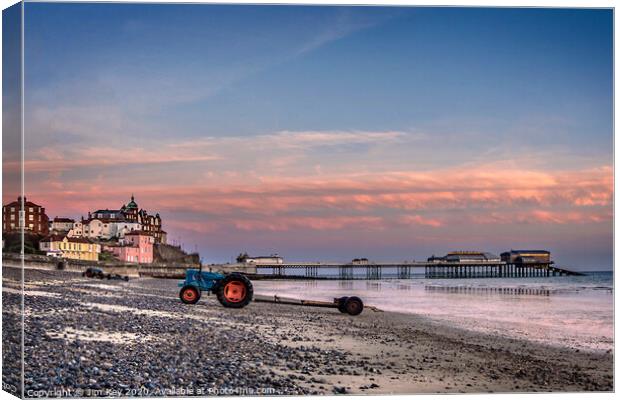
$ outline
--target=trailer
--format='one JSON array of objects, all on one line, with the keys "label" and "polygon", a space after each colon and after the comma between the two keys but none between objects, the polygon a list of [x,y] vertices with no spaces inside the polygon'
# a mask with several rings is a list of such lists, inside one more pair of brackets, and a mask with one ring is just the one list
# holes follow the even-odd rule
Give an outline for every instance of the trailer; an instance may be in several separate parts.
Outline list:
[{"label": "trailer", "polygon": [[[349,296],[334,298],[332,302],[312,300],[302,300],[282,298],[276,295],[272,297],[260,297],[255,299],[255,302],[290,305],[328,308],[333,308],[338,309],[341,313],[345,313],[354,316],[361,314],[365,307],[363,302],[358,296]],[[366,306],[366,308],[373,309],[373,311],[380,311],[374,307],[370,307]]]}]

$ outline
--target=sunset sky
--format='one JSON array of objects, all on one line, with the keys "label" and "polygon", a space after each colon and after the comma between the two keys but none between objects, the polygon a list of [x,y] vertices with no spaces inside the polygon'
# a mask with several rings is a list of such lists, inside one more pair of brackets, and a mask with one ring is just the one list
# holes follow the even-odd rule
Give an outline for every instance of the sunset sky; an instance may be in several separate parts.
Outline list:
[{"label": "sunset sky", "polygon": [[[26,196],[47,208],[48,215],[78,218],[98,208],[119,208],[134,193],[139,206],[161,214],[170,241],[181,241],[188,250],[198,249],[205,262],[229,261],[241,251],[259,255],[277,252],[289,260],[347,261],[359,256],[379,261],[421,260],[453,250],[478,249],[496,253],[513,248],[548,248],[559,265],[608,270],[612,265],[613,136],[612,113],[612,10],[226,6],[188,5],[62,4],[25,3],[25,74]],[[18,166],[5,156],[4,171]],[[4,203],[15,196],[4,190]]]}]

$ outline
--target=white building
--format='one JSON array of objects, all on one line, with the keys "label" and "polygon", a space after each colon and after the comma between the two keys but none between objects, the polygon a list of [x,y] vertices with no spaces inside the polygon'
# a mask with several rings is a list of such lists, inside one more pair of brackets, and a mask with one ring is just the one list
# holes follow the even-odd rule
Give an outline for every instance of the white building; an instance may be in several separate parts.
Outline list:
[{"label": "white building", "polygon": [[60,217],[55,217],[50,223],[50,229],[51,231],[62,232],[68,232],[72,229],[75,222],[73,219]]},{"label": "white building", "polygon": [[67,234],[67,236],[72,237],[82,237],[83,235],[83,223],[80,221],[75,221],[72,228]]},{"label": "white building", "polygon": [[84,221],[79,225],[74,225],[71,234],[75,236],[97,239],[123,238],[129,232],[141,230],[141,225],[136,222],[131,222],[119,220],[111,220],[94,218],[88,221]]},{"label": "white building", "polygon": [[244,263],[249,264],[256,264],[260,265],[267,264],[283,264],[283,258],[277,254],[273,254],[269,256],[266,256],[247,257],[244,259]]}]

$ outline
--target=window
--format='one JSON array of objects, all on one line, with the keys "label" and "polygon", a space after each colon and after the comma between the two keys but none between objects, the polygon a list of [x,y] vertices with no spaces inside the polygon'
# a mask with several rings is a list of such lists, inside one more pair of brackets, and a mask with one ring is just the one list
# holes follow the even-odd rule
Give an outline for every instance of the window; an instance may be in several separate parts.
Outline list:
[{"label": "window", "polygon": [[15,224],[13,223],[10,224],[10,225],[12,229],[15,228]]},{"label": "window", "polygon": [[34,221],[34,216],[33,214],[29,214],[28,219],[30,221]]},{"label": "window", "polygon": [[34,212],[34,208],[33,207],[29,207],[29,212],[32,212],[30,213]]},{"label": "window", "polygon": [[13,221],[15,220],[15,214],[11,214],[10,216],[10,220]]},{"label": "window", "polygon": [[34,227],[34,225],[33,224],[29,224],[28,226],[30,230],[31,228],[31,231]]},{"label": "window", "polygon": [[12,212],[16,211],[15,210],[15,207],[11,207],[10,210]]}]

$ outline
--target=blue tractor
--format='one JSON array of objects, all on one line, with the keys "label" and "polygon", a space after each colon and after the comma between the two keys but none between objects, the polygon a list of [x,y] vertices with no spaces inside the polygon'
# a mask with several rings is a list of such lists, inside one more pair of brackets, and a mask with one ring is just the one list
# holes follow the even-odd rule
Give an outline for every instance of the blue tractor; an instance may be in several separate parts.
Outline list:
[{"label": "blue tractor", "polygon": [[190,269],[186,270],[186,276],[184,281],[178,284],[181,288],[179,296],[182,302],[186,304],[195,304],[200,300],[201,292],[206,291],[210,293],[215,293],[219,302],[225,307],[232,308],[242,308],[251,302],[253,297],[253,287],[251,281],[244,275],[240,273],[233,273],[225,274],[201,271],[202,269]]}]

